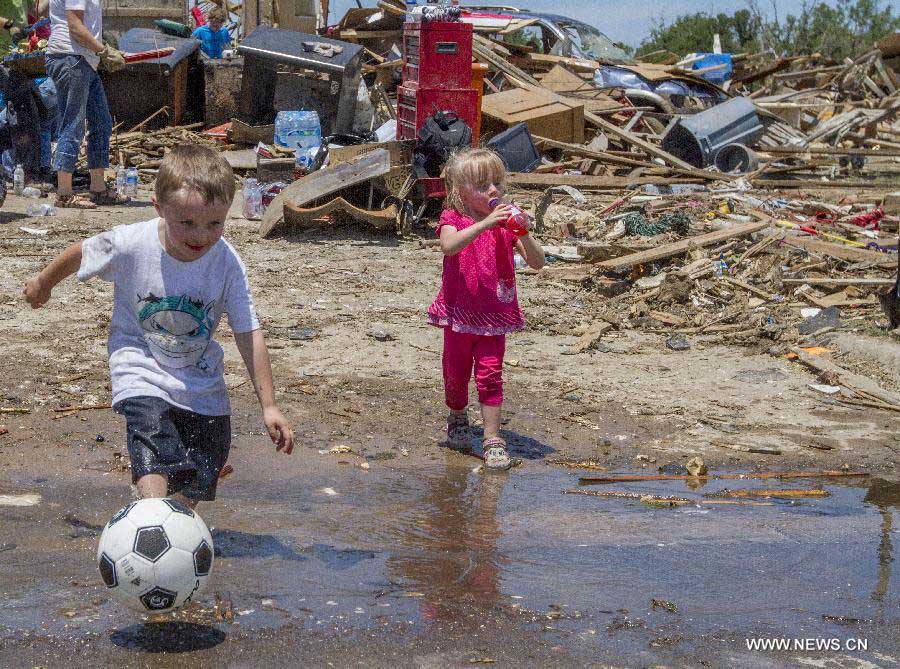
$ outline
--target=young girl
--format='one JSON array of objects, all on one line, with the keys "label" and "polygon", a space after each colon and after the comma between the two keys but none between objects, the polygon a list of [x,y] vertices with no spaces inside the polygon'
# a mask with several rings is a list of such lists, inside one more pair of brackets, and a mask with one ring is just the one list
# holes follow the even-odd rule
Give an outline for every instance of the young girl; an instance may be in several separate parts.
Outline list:
[{"label": "young girl", "polygon": [[450,409],[447,426],[448,440],[452,446],[467,446],[470,438],[467,414],[468,386],[474,363],[475,377],[484,426],[483,448],[486,468],[506,469],[511,465],[505,441],[499,436],[502,398],[502,371],[506,333],[524,328],[524,318],[517,301],[513,250],[517,249],[531,268],[540,269],[544,264],[543,249],[526,230],[521,238],[504,226],[513,211],[507,203],[491,207],[493,198],[502,198],[505,190],[505,168],[498,155],[486,149],[468,149],[455,154],[444,168],[448,208],[442,213],[437,231],[444,256],[441,290],[428,311],[429,323],[444,328],[443,373],[446,403]]}]

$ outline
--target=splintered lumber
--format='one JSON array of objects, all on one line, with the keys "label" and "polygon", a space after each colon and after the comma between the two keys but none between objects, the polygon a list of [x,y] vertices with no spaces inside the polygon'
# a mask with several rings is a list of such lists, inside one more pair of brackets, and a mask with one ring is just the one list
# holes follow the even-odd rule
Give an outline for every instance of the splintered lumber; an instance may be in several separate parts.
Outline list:
[{"label": "splintered lumber", "polygon": [[768,497],[785,498],[826,497],[831,496],[829,492],[823,489],[726,489],[724,490],[705,494],[704,497]]},{"label": "splintered lumber", "polygon": [[260,224],[260,236],[265,237],[270,235],[276,227],[284,221],[284,205],[289,204],[297,208],[342,189],[383,175],[390,171],[390,152],[385,149],[377,149],[335,166],[324,167],[294,182],[280,192],[267,208]]},{"label": "splintered lumber", "polygon": [[695,499],[670,496],[660,496],[622,491],[599,491],[571,489],[563,491],[563,494],[575,494],[612,499],[619,499],[636,500],[654,506],[674,506],[686,504],[726,504],[750,506],[772,506],[772,502],[740,501],[733,499]]},{"label": "splintered lumber", "polygon": [[[555,148],[560,149],[572,155],[591,159],[611,164],[638,167],[658,167],[650,162],[615,155],[605,152],[593,151],[584,146],[559,141],[537,135],[532,134],[532,138],[536,143],[540,143],[549,148]],[[679,168],[673,168],[674,171],[680,172]]]},{"label": "splintered lumber", "polygon": [[812,278],[786,278],[781,280],[782,283],[788,285],[794,284],[823,285],[848,286],[873,286],[894,285],[896,280],[892,278],[855,278],[835,277],[831,278],[825,277],[816,277]]},{"label": "splintered lumber", "polygon": [[785,237],[784,243],[800,247],[813,254],[823,255],[848,262],[855,263],[863,263],[870,262],[878,267],[889,269],[896,267],[897,262],[890,255],[867,249],[857,248],[809,237],[798,237]]},{"label": "splintered lumber", "polygon": [[636,500],[652,506],[673,506],[696,503],[693,499],[673,496],[666,496],[654,495],[646,493],[635,493],[620,491],[591,491],[585,490],[572,489],[568,490],[564,490],[562,494],[576,494],[608,498]]},{"label": "splintered lumber", "polygon": [[585,120],[600,128],[605,132],[639,148],[653,157],[659,158],[669,165],[678,168],[684,172],[702,178],[716,180],[729,180],[735,178],[726,174],[699,169],[665,151],[659,147],[612,123],[593,113],[585,111],[584,116]]},{"label": "splintered lumber", "polygon": [[699,181],[697,179],[687,178],[649,177],[623,177],[563,174],[518,173],[514,172],[508,174],[507,183],[525,188],[531,187],[544,189],[551,186],[568,185],[577,188],[607,190],[623,190],[635,185],[648,184],[680,184]]},{"label": "splintered lumber", "polygon": [[612,474],[604,476],[588,476],[579,478],[579,484],[598,484],[649,481],[683,480],[742,479],[774,479],[852,477],[867,477],[870,473],[857,471],[846,471],[824,470],[823,471],[793,472],[774,472],[727,474],[710,474],[698,476],[682,475],[640,475]]},{"label": "splintered lumber", "polygon": [[741,238],[763,229],[770,224],[766,221],[737,225],[733,227],[697,236],[687,238],[655,248],[604,261],[597,264],[599,271],[609,271],[656,261],[685,253],[688,249],[708,246],[731,239]]},{"label": "splintered lumber", "polygon": [[795,353],[799,362],[821,373],[826,373],[837,378],[837,383],[847,388],[883,402],[893,408],[900,408],[900,396],[882,388],[872,379],[849,371],[831,361],[820,356],[809,355],[806,351],[798,347],[792,347],[791,352]]}]

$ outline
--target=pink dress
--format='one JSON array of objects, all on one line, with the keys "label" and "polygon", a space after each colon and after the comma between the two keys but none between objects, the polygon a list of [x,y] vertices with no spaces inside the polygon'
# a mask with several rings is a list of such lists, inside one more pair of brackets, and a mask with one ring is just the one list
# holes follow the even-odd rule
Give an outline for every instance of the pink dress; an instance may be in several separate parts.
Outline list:
[{"label": "pink dress", "polygon": [[[525,328],[524,317],[518,304],[515,279],[514,256],[515,234],[505,228],[499,227],[484,231],[459,253],[454,256],[444,256],[442,284],[438,295],[428,310],[429,324],[441,327],[448,327],[455,332],[492,336],[501,335]],[[475,220],[449,208],[442,213],[437,230],[438,237],[444,225],[451,225],[459,231],[475,224]]]}]

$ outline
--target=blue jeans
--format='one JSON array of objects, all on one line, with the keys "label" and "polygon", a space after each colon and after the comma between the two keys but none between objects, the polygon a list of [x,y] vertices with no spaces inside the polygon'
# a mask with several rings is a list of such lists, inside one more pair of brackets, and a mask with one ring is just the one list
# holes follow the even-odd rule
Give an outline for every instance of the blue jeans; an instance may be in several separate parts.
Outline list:
[{"label": "blue jeans", "polygon": [[[40,153],[41,167],[46,170],[50,168],[52,156],[52,147],[51,142],[57,138],[57,119],[58,109],[56,88],[51,78],[46,78],[38,85],[38,89],[47,111],[47,117],[41,124],[41,144]],[[5,150],[0,157],[5,175],[8,179],[12,180],[15,167],[15,161],[11,150]],[[5,126],[7,121],[7,111],[5,107],[0,113],[0,127]]]},{"label": "blue jeans", "polygon": [[59,137],[52,167],[57,171],[74,172],[76,162],[87,123],[87,161],[89,169],[109,167],[109,144],[112,131],[112,121],[108,108],[105,92],[99,75],[83,57],[70,54],[46,55],[46,68],[56,87],[58,99],[58,125]]}]

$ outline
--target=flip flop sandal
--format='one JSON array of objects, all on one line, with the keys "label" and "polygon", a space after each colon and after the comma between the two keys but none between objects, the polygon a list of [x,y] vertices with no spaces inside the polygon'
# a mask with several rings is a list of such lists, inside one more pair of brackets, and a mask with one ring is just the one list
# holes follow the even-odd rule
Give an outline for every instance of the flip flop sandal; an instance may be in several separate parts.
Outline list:
[{"label": "flip flop sandal", "polygon": [[91,209],[96,209],[97,205],[89,199],[74,193],[63,196],[57,195],[54,204],[56,208]]},{"label": "flip flop sandal", "polygon": [[467,414],[461,414],[449,413],[447,420],[447,433],[448,443],[451,448],[460,449],[469,448],[471,440],[470,428]]},{"label": "flip flop sandal", "polygon": [[118,193],[115,189],[107,188],[106,190],[97,192],[91,191],[89,196],[91,201],[98,206],[108,206],[123,205],[131,202],[131,197]]},{"label": "flip flop sandal", "polygon": [[484,441],[483,446],[485,468],[493,470],[508,470],[511,466],[512,462],[506,449],[506,443],[501,437],[494,437]]}]

